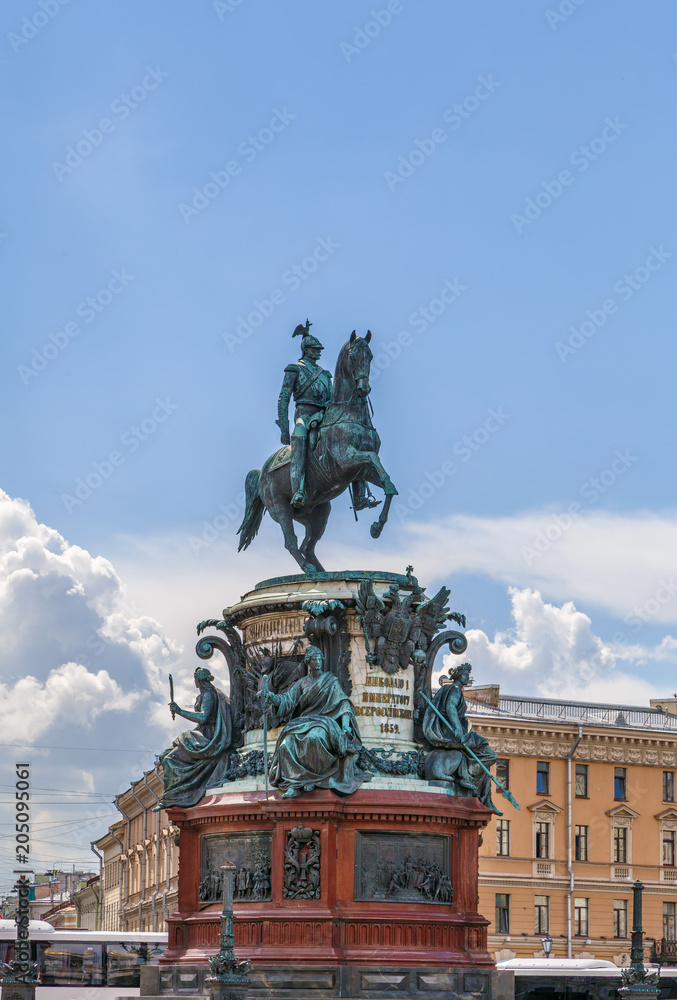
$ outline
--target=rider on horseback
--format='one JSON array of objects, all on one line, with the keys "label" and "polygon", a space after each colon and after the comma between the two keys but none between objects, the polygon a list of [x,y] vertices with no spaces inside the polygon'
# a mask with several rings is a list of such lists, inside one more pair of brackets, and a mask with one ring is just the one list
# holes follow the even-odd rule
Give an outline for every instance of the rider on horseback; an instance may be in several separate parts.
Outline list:
[{"label": "rider on horseback", "polygon": [[[306,505],[305,478],[308,437],[311,427],[317,427],[321,422],[331,397],[332,385],[332,374],[317,364],[323,347],[320,341],[309,333],[311,323],[306,319],[306,324],[297,326],[292,336],[301,336],[302,357],[297,363],[288,365],[285,369],[284,379],[278,401],[278,418],[276,422],[281,431],[282,445],[291,445],[291,480],[293,492],[291,503],[296,509]],[[379,503],[366,495],[366,483],[354,483],[354,509],[359,510],[374,506]],[[293,431],[290,436],[289,421],[289,403],[292,396],[296,405]]]}]

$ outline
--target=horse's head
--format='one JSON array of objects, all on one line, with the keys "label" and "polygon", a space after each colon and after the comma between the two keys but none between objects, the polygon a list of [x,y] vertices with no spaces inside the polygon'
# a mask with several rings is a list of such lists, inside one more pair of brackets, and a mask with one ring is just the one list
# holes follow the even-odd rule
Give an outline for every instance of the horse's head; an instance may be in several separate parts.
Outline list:
[{"label": "horse's head", "polygon": [[354,330],[348,343],[348,363],[351,375],[354,381],[355,391],[359,397],[364,398],[370,393],[371,389],[369,382],[370,365],[373,358],[373,354],[369,346],[372,334],[368,331],[365,338],[358,337]]}]

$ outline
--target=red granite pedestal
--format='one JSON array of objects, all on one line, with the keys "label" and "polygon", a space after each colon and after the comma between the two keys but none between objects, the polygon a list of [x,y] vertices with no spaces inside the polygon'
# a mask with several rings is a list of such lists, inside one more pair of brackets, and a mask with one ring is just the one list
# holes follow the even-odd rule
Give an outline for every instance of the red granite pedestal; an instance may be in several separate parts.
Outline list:
[{"label": "red granite pedestal", "polygon": [[[274,791],[267,800],[263,791],[225,792],[207,796],[195,808],[170,810],[171,819],[180,829],[179,909],[169,920],[169,946],[160,963],[160,993],[179,993],[181,985],[200,989],[209,956],[217,952],[221,905],[200,902],[202,837],[269,832],[271,836],[271,900],[234,903],[236,957],[252,960],[252,995],[287,997],[377,996],[385,992],[416,996],[452,998],[456,995],[499,996],[492,988],[494,963],[487,951],[487,920],[478,913],[478,837],[492,814],[475,799],[459,799],[440,792],[420,790],[424,783],[416,781],[417,791],[373,789],[366,785],[347,799],[321,790],[293,799],[283,799]],[[412,858],[429,837],[447,853],[453,891],[453,902],[402,902],[396,889],[391,898],[360,900],[365,861],[360,855],[366,835],[371,835],[371,860],[380,842],[392,846],[394,834],[412,839]],[[320,879],[318,899],[285,899],[285,848],[289,831],[301,825],[320,834]]]}]

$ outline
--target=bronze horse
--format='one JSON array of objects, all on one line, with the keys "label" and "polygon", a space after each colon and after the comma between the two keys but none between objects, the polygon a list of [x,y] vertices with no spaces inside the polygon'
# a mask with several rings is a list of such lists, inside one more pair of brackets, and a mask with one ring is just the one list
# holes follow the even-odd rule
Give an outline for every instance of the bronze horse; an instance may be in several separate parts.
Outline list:
[{"label": "bronze horse", "polygon": [[[315,554],[315,545],[324,533],[331,509],[331,502],[355,482],[365,480],[383,489],[385,493],[385,502],[379,518],[370,526],[371,537],[378,538],[385,524],[392,500],[397,491],[379,459],[380,439],[371,421],[367,398],[370,391],[369,374],[373,355],[369,346],[371,332],[361,339],[354,330],[338,355],[331,399],[319,428],[315,448],[308,448],[305,485],[307,501],[302,508],[291,506],[290,448],[286,445],[265,461],[262,469],[250,470],[245,481],[246,505],[244,519],[238,531],[240,536],[239,551],[248,547],[257,533],[266,508],[282,529],[286,548],[308,576],[324,571]],[[305,527],[306,533],[300,548],[294,529],[294,519]]]}]

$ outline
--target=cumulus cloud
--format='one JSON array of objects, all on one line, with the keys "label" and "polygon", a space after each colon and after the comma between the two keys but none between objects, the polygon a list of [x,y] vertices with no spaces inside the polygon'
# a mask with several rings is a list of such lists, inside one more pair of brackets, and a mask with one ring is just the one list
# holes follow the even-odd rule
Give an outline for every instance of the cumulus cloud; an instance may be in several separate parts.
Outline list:
[{"label": "cumulus cloud", "polygon": [[[628,702],[647,705],[649,698],[659,696],[660,690],[639,676],[618,669],[619,662],[635,665],[652,660],[663,660],[674,654],[677,641],[668,635],[656,647],[607,643],[594,632],[591,619],[570,601],[560,606],[546,602],[534,588],[509,588],[513,625],[510,629],[496,632],[492,639],[482,630],[472,629],[467,632],[469,657],[472,661],[476,681],[480,683],[498,683],[506,693],[534,695],[549,698],[569,698],[581,701]],[[448,655],[444,660],[444,670],[458,660]]]},{"label": "cumulus cloud", "polygon": [[[167,710],[167,671],[177,671],[181,650],[155,620],[137,609],[127,595],[112,562],[69,542],[58,531],[38,522],[29,504],[0,491],[0,739],[5,745],[0,760],[3,783],[12,785],[14,760],[32,759],[33,802],[32,862],[38,869],[58,861],[96,864],[93,857],[88,861],[90,839],[101,834],[111,820],[113,795],[152,764],[153,753],[166,747],[177,728]],[[6,887],[11,883],[12,849],[0,848],[0,879]],[[0,806],[1,822],[9,821],[8,806]],[[139,753],[137,748],[147,748],[151,753]]]},{"label": "cumulus cloud", "polygon": [[12,685],[0,683],[0,729],[5,739],[11,741],[26,738],[26,712],[30,710],[30,735],[36,743],[56,720],[67,718],[73,725],[88,729],[96,718],[104,712],[129,711],[145,696],[139,691],[125,693],[104,669],[94,674],[81,664],[71,662],[52,670],[43,685],[31,675],[19,679]]},{"label": "cumulus cloud", "polygon": [[[58,532],[38,522],[29,504],[0,492],[0,669],[6,700],[29,678],[34,679],[44,697],[47,691],[53,700],[68,688],[76,704],[80,698],[93,698],[97,690],[102,698],[103,711],[128,708],[142,698],[162,691],[162,676],[179,652],[157,622],[140,614],[127,601],[119,578],[111,562],[67,541]],[[75,724],[87,725],[87,715],[77,715]]]},{"label": "cumulus cloud", "polygon": [[408,520],[394,526],[378,543],[348,545],[327,540],[321,553],[328,564],[402,571],[402,567],[413,561],[420,581],[449,581],[450,574],[461,573],[486,577],[509,586],[532,587],[560,603],[572,599],[597,607],[622,620],[677,624],[677,510],[658,513],[606,511],[587,509],[573,517],[561,510],[540,510],[499,517],[483,517],[458,514],[428,522]]}]

